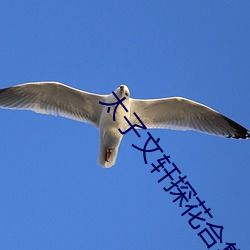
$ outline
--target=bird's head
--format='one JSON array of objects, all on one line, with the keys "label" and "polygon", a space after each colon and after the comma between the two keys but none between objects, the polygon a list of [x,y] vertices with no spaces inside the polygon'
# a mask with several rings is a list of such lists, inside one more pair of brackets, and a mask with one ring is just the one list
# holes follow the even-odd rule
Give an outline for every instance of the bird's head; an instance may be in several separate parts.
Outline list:
[{"label": "bird's head", "polygon": [[119,98],[123,98],[124,97],[129,98],[130,96],[130,92],[127,86],[123,84],[121,85],[114,91]]}]

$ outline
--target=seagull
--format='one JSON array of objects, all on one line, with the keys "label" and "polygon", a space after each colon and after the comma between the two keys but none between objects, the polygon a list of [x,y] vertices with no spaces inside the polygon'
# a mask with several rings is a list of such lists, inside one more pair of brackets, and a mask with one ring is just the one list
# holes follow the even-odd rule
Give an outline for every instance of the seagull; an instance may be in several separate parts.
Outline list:
[{"label": "seagull", "polygon": [[[99,151],[98,164],[105,168],[110,168],[115,164],[120,144],[124,135],[119,131],[125,131],[130,128],[129,124],[125,119],[126,116],[132,125],[138,123],[138,119],[134,116],[134,111],[147,128],[155,128],[179,130],[193,130],[214,135],[228,138],[245,139],[250,137],[250,131],[232,120],[212,109],[200,103],[181,97],[176,97],[157,99],[135,99],[131,98],[129,88],[123,84],[118,87],[115,91],[108,95],[103,95],[91,93],[76,89],[58,82],[32,82],[14,86],[8,88],[0,89],[0,108],[23,110],[31,110],[43,114],[57,115],[75,120],[92,124],[100,130],[100,147]],[[104,104],[113,104],[122,99],[122,105],[112,106],[108,108]]]}]

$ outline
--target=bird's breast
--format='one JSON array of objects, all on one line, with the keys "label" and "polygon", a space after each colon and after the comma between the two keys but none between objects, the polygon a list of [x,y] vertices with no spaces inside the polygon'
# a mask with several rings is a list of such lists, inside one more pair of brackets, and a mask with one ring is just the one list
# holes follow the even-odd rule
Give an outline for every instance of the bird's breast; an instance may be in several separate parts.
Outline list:
[{"label": "bird's breast", "polygon": [[130,113],[128,108],[127,110],[128,112],[120,105],[116,108],[114,104],[113,106],[109,107],[109,114],[108,112],[108,108],[103,108],[102,112],[99,126],[107,130],[109,128],[114,129],[114,128],[118,130],[119,129],[123,130],[128,128],[130,126],[124,117],[126,116],[128,120],[130,116]]}]

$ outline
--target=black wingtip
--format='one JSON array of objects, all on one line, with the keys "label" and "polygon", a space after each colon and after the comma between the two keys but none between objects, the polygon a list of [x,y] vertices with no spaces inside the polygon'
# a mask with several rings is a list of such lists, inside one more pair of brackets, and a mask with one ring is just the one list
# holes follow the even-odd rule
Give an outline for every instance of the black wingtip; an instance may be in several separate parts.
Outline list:
[{"label": "black wingtip", "polygon": [[250,138],[250,131],[247,131],[247,135],[246,138]]},{"label": "black wingtip", "polygon": [[239,124],[228,118],[224,116],[223,116],[225,120],[229,123],[230,127],[234,130],[234,133],[230,134],[228,137],[228,138],[239,139],[246,139],[250,137],[250,131],[245,128]]}]

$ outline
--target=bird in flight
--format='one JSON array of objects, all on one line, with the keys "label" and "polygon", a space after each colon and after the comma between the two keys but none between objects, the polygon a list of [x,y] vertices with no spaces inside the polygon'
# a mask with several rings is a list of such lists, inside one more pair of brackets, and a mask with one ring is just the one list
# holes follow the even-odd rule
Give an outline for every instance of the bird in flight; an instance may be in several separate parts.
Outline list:
[{"label": "bird in flight", "polygon": [[[57,82],[33,82],[18,85],[8,88],[0,89],[0,108],[23,110],[31,110],[38,113],[56,115],[92,124],[100,130],[100,147],[99,151],[98,164],[106,168],[110,168],[115,164],[118,152],[119,146],[124,135],[118,131],[126,131],[129,127],[129,123],[123,118],[126,116],[132,125],[138,121],[134,114],[134,111],[147,128],[155,128],[179,130],[193,130],[228,138],[245,139],[250,137],[250,131],[232,120],[212,109],[204,105],[188,99],[180,97],[176,97],[157,99],[134,99],[130,97],[130,91],[126,85],[120,85],[115,91],[108,95],[103,95],[91,93],[76,89]],[[116,104],[118,99],[123,100],[122,105],[112,105],[108,109],[108,113],[111,111],[115,112],[114,116],[107,114],[107,106],[101,104]]]}]

